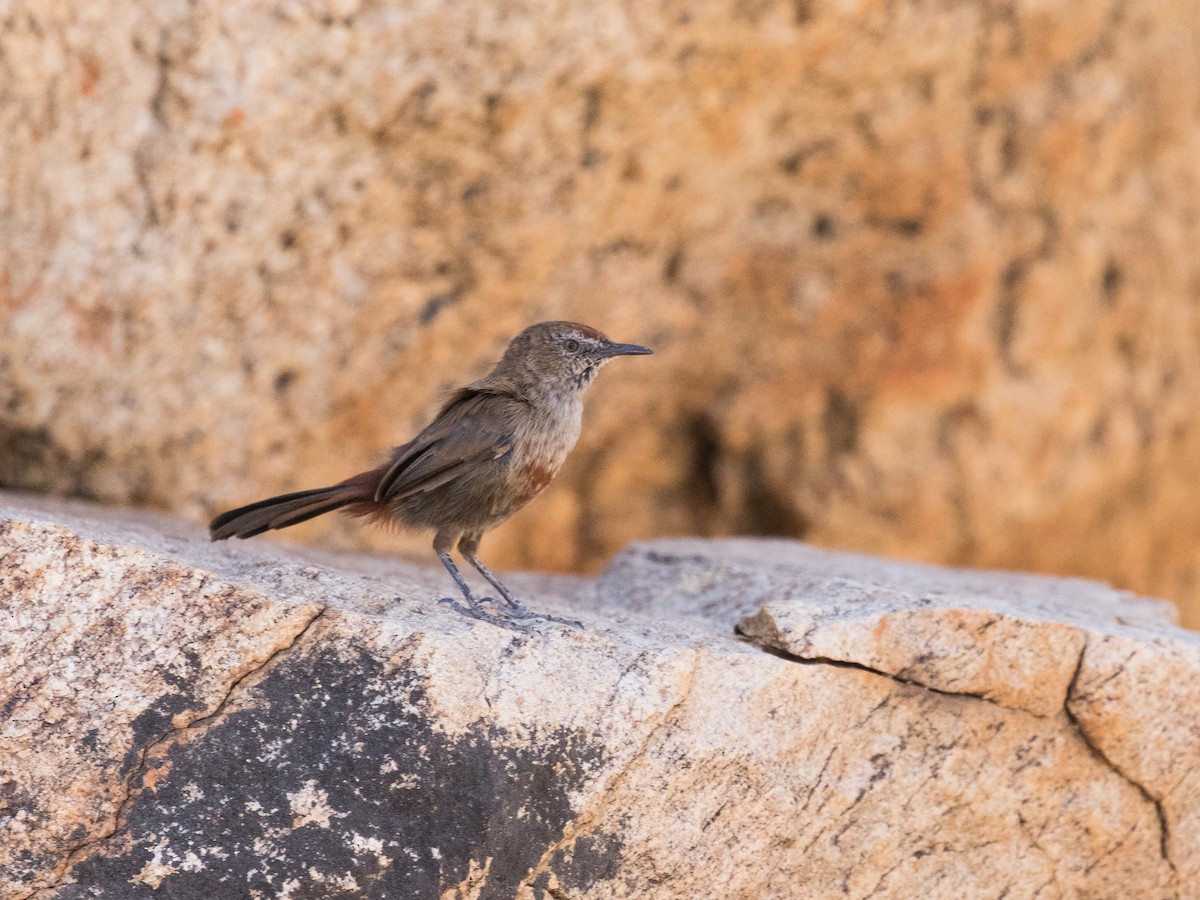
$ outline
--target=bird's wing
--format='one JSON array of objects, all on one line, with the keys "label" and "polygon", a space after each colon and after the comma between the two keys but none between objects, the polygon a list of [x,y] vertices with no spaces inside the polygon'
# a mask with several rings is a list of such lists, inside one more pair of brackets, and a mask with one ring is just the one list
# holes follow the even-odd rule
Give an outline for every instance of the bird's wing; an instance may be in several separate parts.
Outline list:
[{"label": "bird's wing", "polygon": [[513,412],[520,401],[511,396],[463,389],[449,402],[430,425],[410,443],[396,449],[394,458],[386,468],[376,488],[375,500],[381,502],[393,501],[441,487],[459,477],[477,463],[498,459],[512,450]]}]

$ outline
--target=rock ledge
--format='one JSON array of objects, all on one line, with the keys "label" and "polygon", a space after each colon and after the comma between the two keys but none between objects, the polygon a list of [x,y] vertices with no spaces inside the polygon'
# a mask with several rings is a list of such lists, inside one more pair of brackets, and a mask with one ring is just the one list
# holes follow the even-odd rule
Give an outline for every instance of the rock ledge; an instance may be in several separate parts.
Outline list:
[{"label": "rock ledge", "polygon": [[165,896],[223,898],[394,897],[474,898],[895,896],[1200,897],[1200,729],[1200,637],[1173,626],[1169,607],[1087,582],[894,563],[779,541],[663,541],[630,547],[595,581],[534,575],[512,579],[542,607],[583,618],[589,629],[520,636],[461,618],[435,601],[445,588],[439,571],[393,559],[333,556],[270,542],[210,546],[196,528],[171,519],[5,495],[0,508],[0,897],[121,898]]}]

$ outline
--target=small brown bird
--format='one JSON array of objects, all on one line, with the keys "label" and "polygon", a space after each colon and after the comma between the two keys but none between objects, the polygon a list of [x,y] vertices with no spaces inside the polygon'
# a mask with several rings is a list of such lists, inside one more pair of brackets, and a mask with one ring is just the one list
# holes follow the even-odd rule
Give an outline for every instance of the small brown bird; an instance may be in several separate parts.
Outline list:
[{"label": "small brown bird", "polygon": [[[578,622],[529,611],[476,556],[482,535],[511,516],[547,486],[576,442],[581,428],[583,394],[601,367],[615,356],[651,354],[647,347],[612,342],[597,329],[571,322],[555,321],[532,325],[514,338],[491,374],[455,392],[428,427],[409,442],[394,449],[388,462],[332,486],[275,496],[219,515],[210,522],[211,539],[248,538],[273,529],[282,529],[338,509],[380,522],[394,522],[410,528],[435,530],[433,548],[463,594],[465,606],[450,597],[443,600],[465,615],[518,630],[528,630],[518,620],[543,619],[581,627]],[[475,597],[450,556],[453,547],[499,592],[501,600]],[[492,615],[481,606],[487,601],[504,616]]]}]

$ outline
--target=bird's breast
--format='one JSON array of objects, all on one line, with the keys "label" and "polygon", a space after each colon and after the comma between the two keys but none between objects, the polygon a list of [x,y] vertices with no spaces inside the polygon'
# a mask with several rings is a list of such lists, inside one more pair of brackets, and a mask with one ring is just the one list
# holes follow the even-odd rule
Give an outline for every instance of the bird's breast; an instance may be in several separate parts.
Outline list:
[{"label": "bird's breast", "polygon": [[519,486],[514,501],[519,505],[526,503],[543,490],[556,475],[579,436],[581,424],[581,405],[572,404],[552,411],[514,441],[513,466]]}]

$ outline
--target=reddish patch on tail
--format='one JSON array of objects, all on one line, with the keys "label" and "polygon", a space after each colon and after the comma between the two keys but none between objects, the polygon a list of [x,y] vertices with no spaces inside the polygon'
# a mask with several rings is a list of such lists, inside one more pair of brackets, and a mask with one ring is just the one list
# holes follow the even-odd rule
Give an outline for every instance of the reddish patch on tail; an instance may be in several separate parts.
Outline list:
[{"label": "reddish patch on tail", "polygon": [[351,516],[367,519],[371,524],[386,525],[396,525],[395,519],[388,505],[373,499],[380,481],[390,464],[386,463],[379,467],[348,478],[342,484],[356,489],[359,496],[364,498],[344,507],[342,511]]}]

